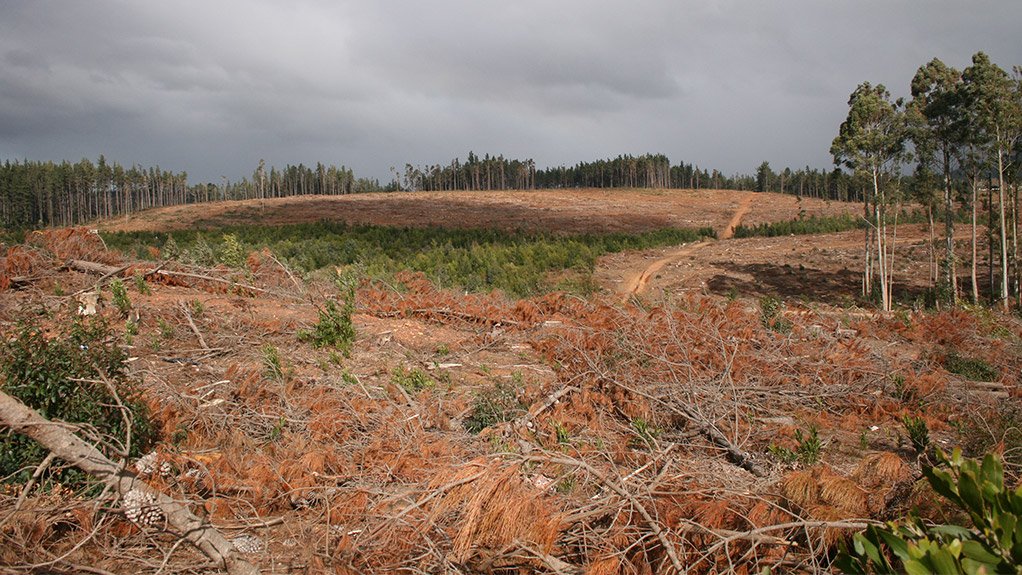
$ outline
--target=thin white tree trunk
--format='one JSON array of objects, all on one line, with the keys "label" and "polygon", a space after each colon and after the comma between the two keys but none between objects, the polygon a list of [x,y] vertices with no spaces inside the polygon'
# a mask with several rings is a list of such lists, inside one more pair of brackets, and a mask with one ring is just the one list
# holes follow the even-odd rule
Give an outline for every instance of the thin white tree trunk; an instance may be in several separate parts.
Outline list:
[{"label": "thin white tree trunk", "polygon": [[1007,230],[1005,212],[1004,171],[1003,159],[1000,146],[998,147],[998,153],[999,210],[1000,234],[1000,251],[1002,271],[1001,276],[1001,304],[1004,311],[1008,311],[1009,307],[1009,281]]}]

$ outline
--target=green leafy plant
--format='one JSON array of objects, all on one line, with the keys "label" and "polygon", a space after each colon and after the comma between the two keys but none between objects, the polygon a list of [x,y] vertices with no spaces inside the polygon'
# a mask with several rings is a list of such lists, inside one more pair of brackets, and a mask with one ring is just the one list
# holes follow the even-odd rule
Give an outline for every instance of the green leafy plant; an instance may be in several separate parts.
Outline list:
[{"label": "green leafy plant", "polygon": [[518,398],[518,391],[515,384],[509,385],[499,381],[496,385],[480,392],[474,400],[470,411],[463,424],[466,430],[475,435],[488,427],[501,422],[511,421],[523,413],[525,408]]},{"label": "green leafy plant", "polygon": [[636,417],[630,421],[631,426],[637,437],[637,441],[632,443],[638,443],[647,448],[654,448],[656,439],[660,434],[660,430],[652,426],[648,421],[641,417]]},{"label": "green leafy plant", "polygon": [[[111,446],[125,447],[130,432],[131,445],[128,456],[137,457],[149,449],[155,437],[155,432],[135,382],[128,377],[125,366],[126,354],[114,342],[107,324],[99,318],[76,318],[66,328],[55,335],[47,335],[36,325],[21,325],[13,336],[0,343],[0,379],[4,391],[51,420],[60,420],[88,426],[106,440],[96,445],[115,458]],[[44,447],[21,435],[7,432],[0,435],[0,476],[11,482],[24,482],[46,455]],[[78,484],[85,478],[71,469],[58,472],[57,478],[65,483]],[[112,386],[125,409],[121,409],[106,382]]]},{"label": "green leafy plant", "polygon": [[112,297],[112,303],[122,315],[127,316],[131,309],[132,305],[127,293],[126,285],[119,279],[115,279],[110,282],[110,286]]},{"label": "green leafy plant", "polygon": [[436,382],[420,369],[416,368],[409,369],[402,367],[397,367],[392,373],[391,382],[400,387],[410,394],[415,394],[425,389],[430,388],[435,386]]},{"label": "green leafy plant", "polygon": [[555,422],[554,427],[556,439],[559,444],[565,445],[570,443],[570,432],[568,428],[563,424],[559,422]]},{"label": "green leafy plant", "polygon": [[902,422],[908,432],[910,440],[916,452],[921,454],[924,453],[929,446],[930,442],[928,427],[926,421],[921,417],[906,415],[902,416]]},{"label": "green leafy plant", "polygon": [[140,273],[134,273],[133,279],[136,289],[140,294],[144,295],[148,295],[152,292],[148,284],[145,280],[145,276]]},{"label": "green leafy plant", "polygon": [[953,525],[931,525],[914,516],[902,521],[872,526],[853,536],[852,547],[840,549],[836,564],[845,573],[856,574],[906,572],[913,575],[935,573],[947,574],[1020,573],[1022,565],[1022,486],[1012,489],[1005,486],[1003,466],[999,458],[987,453],[981,464],[974,460],[964,458],[958,448],[949,456],[938,449],[938,466],[924,469],[924,475],[933,489],[956,507],[968,514],[972,527]]},{"label": "green leafy plant", "polygon": [[818,428],[812,424],[808,429],[808,434],[804,434],[800,428],[795,430],[796,447],[793,449],[773,444],[768,447],[768,451],[784,463],[801,463],[807,466],[813,465],[819,461],[822,443],[818,435]]},{"label": "green leafy plant", "polygon": [[780,313],[784,304],[778,298],[771,296],[765,296],[760,298],[761,318],[761,322],[764,327],[772,331],[780,333],[789,333],[794,325]]},{"label": "green leafy plant", "polygon": [[962,356],[952,350],[944,357],[943,366],[948,372],[956,374],[973,381],[993,381],[997,379],[998,375],[997,370],[981,359]]},{"label": "green leafy plant", "polygon": [[173,338],[174,334],[174,328],[172,325],[162,318],[158,318],[157,322],[158,328],[160,332],[160,336],[165,340],[169,340]]},{"label": "green leafy plant", "polygon": [[246,254],[236,234],[230,233],[222,235],[222,247],[220,251],[220,261],[229,267],[240,268],[245,262],[246,258]]},{"label": "green leafy plant", "polygon": [[341,351],[345,356],[349,356],[356,337],[356,333],[352,319],[354,311],[353,298],[348,298],[340,309],[333,300],[327,300],[323,308],[319,310],[318,322],[310,329],[298,331],[298,340],[311,343],[315,348],[334,348]]},{"label": "green leafy plant", "polygon": [[286,373],[282,359],[278,349],[272,345],[268,344],[262,347],[262,361],[265,375],[268,379],[279,382],[283,382],[286,378]]}]

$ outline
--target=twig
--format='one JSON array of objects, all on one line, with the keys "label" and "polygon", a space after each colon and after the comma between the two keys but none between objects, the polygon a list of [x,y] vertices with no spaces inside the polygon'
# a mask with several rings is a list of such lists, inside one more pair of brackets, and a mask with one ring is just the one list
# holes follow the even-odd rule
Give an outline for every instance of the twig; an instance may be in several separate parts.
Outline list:
[{"label": "twig", "polygon": [[288,267],[281,262],[270,252],[269,256],[276,264],[284,270],[296,287],[300,290],[302,289],[302,286],[294,276]]},{"label": "twig", "polygon": [[20,493],[12,512],[5,517],[0,522],[1,527],[18,512],[26,500],[28,495],[35,484],[56,457],[51,451],[37,467],[30,479],[26,483]]},{"label": "twig", "polygon": [[194,322],[191,314],[184,302],[180,300],[179,306],[184,314],[189,326],[197,337],[202,349],[208,352],[210,349],[201,333]]}]

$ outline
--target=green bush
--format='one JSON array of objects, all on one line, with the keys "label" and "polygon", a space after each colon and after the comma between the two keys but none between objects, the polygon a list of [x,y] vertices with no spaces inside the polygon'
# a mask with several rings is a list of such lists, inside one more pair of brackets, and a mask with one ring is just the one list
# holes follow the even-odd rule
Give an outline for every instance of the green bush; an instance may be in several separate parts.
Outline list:
[{"label": "green bush", "polygon": [[773,444],[768,447],[769,452],[782,462],[790,464],[798,462],[806,466],[811,466],[819,462],[822,443],[818,435],[818,428],[812,424],[808,429],[808,434],[804,434],[800,428],[795,430],[796,447],[793,449]]},{"label": "green bush", "polygon": [[902,417],[902,422],[908,432],[910,440],[916,452],[920,454],[924,453],[929,446],[930,442],[928,427],[925,420],[920,417],[906,415]]},{"label": "green bush", "polygon": [[131,310],[132,306],[127,291],[125,284],[119,279],[113,279],[110,283],[112,298],[112,302],[114,305],[122,315],[127,316]]},{"label": "green bush", "polygon": [[764,327],[769,330],[784,334],[789,333],[793,327],[793,323],[781,314],[783,307],[783,302],[774,296],[765,296],[760,299],[761,317],[761,322]]},{"label": "green bush", "polygon": [[483,390],[476,396],[469,414],[463,424],[466,430],[474,434],[478,434],[484,429],[498,423],[511,421],[523,413],[526,407],[519,402],[516,386],[499,382],[493,387]]},{"label": "green bush", "polygon": [[417,368],[408,369],[403,367],[397,367],[392,373],[391,382],[405,390],[408,393],[413,395],[425,389],[434,387],[437,383],[423,371]]},{"label": "green bush", "polygon": [[[49,419],[81,424],[90,430],[87,440],[105,450],[108,456],[117,456],[103,444],[117,445],[119,450],[126,444],[130,430],[131,447],[128,456],[136,457],[147,451],[156,436],[146,406],[141,401],[136,387],[126,374],[124,352],[116,345],[105,322],[98,318],[86,319],[77,318],[64,332],[48,338],[37,325],[21,325],[14,337],[0,344],[0,372],[3,390]],[[7,481],[18,483],[27,480],[47,453],[43,447],[24,436],[7,431],[0,438],[0,477]],[[82,475],[72,470],[59,471],[56,478],[66,483],[76,484],[82,480]],[[123,414],[104,379],[112,384],[126,410]],[[130,427],[125,425],[125,415],[130,422]]]},{"label": "green bush", "polygon": [[938,450],[937,456],[941,466],[924,469],[925,476],[934,490],[969,516],[972,526],[944,525],[930,525],[916,516],[900,522],[871,526],[853,537],[851,549],[844,548],[840,552],[836,564],[844,573],[859,574],[905,572],[911,574],[970,574],[1021,573],[1022,567],[1022,486],[1012,489],[1005,486],[1001,460],[991,454],[986,455],[982,463],[963,458],[957,448],[950,457]]},{"label": "green bush", "polygon": [[354,274],[349,273],[337,278],[337,283],[343,293],[343,305],[339,308],[334,300],[327,300],[323,308],[319,310],[319,318],[317,323],[311,330],[302,330],[298,332],[298,340],[310,342],[315,348],[334,348],[341,351],[347,358],[351,351],[356,337],[356,333],[352,319],[356,307],[355,303],[356,297],[355,291],[358,281]]},{"label": "green bush", "polygon": [[235,234],[224,234],[222,237],[222,246],[220,250],[220,261],[226,265],[233,268],[240,268],[245,264],[246,258],[246,252]]},{"label": "green bush", "polygon": [[944,368],[949,372],[973,381],[980,381],[987,382],[996,380],[998,376],[997,370],[981,359],[962,356],[952,350],[946,356],[943,362]]}]

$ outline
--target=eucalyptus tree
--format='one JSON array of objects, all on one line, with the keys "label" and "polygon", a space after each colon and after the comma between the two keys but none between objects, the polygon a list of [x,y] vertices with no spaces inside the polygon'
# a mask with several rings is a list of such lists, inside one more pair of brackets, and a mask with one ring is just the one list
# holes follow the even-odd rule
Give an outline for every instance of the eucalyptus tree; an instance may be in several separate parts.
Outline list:
[{"label": "eucalyptus tree", "polygon": [[[1022,129],[1022,105],[1019,100],[1019,91],[1017,85],[1005,71],[991,61],[985,53],[979,52],[972,57],[972,65],[963,71],[964,93],[970,113],[970,129],[980,148],[985,150],[991,168],[996,169],[998,186],[998,224],[1000,264],[1001,269],[999,298],[1003,307],[1007,310],[1009,294],[1009,277],[1007,223],[1006,219],[1005,176]],[[1017,243],[1017,234],[1012,234]]]},{"label": "eucalyptus tree", "polygon": [[[836,165],[847,167],[868,182],[864,200],[864,212],[871,218],[872,230],[867,229],[863,288],[864,295],[871,296],[874,290],[873,265],[875,261],[881,303],[883,311],[890,311],[892,307],[891,289],[893,272],[893,252],[889,252],[887,236],[887,206],[896,187],[901,165],[907,158],[906,143],[908,132],[902,99],[892,101],[888,91],[882,84],[874,86],[865,81],[850,95],[848,116],[840,127],[838,136],[834,139],[830,150]],[[870,232],[875,240],[876,253],[871,253]]]},{"label": "eucalyptus tree", "polygon": [[921,170],[916,173],[925,173],[935,166],[942,178],[945,234],[945,255],[942,263],[941,292],[946,295],[947,303],[956,305],[958,297],[957,272],[954,235],[954,189],[952,176],[958,154],[965,137],[965,118],[962,107],[963,101],[961,72],[935,58],[919,68],[911,82],[912,99],[906,107],[911,127],[911,137]]}]

